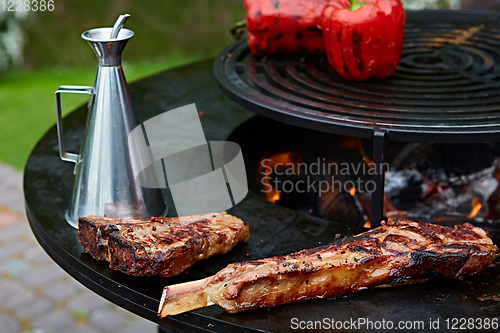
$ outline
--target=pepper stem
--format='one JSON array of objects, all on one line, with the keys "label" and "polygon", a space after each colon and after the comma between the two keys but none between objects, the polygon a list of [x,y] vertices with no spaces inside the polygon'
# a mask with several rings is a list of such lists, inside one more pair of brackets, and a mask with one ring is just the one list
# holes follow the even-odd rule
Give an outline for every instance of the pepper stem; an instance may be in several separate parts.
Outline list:
[{"label": "pepper stem", "polygon": [[358,0],[350,0],[351,5],[350,5],[349,9],[352,11],[355,11],[362,7],[362,6],[366,4],[366,3],[361,2]]}]

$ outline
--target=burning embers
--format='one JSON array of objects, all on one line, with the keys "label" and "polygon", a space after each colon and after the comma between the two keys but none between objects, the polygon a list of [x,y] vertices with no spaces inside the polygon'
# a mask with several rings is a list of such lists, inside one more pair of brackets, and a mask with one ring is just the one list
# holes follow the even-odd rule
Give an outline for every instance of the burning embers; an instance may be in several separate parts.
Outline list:
[{"label": "burning embers", "polygon": [[[282,190],[280,191],[276,182],[277,178],[275,178],[274,187],[272,181],[274,175],[295,175],[297,174],[295,170],[296,166],[301,163],[301,158],[298,153],[290,152],[285,152],[272,155],[270,159],[266,158],[261,161],[259,168],[259,174],[262,175],[261,182],[263,187],[263,191],[266,195],[267,200],[275,204],[280,199]],[[289,180],[284,181],[288,182]]]},{"label": "burning embers", "polygon": [[[454,221],[477,218],[486,218],[489,214],[488,200],[497,189],[498,185],[498,181],[493,176],[493,170],[489,173],[485,173],[481,178],[458,184],[448,183],[434,183],[425,178],[425,174],[420,173],[412,169],[413,173],[410,177],[407,172],[395,171],[387,173],[386,189],[385,194],[387,199],[392,203],[396,201],[399,205],[394,206],[399,210],[386,209],[386,215],[390,218],[398,218],[406,216],[410,218],[417,217],[437,222],[448,221]],[[413,191],[413,197],[404,197],[404,191],[410,196]],[[397,183],[403,181],[403,187]],[[498,164],[499,163],[495,163],[495,168]]]},{"label": "burning embers", "polygon": [[[325,158],[317,157],[314,161],[309,158],[305,161],[299,152],[282,152],[263,157],[258,168],[258,180],[260,184],[260,192],[264,193],[268,201],[281,204],[295,209],[297,204],[302,205],[309,202],[308,197],[316,196],[320,199],[325,196],[329,198],[332,194],[346,193],[351,196],[355,196],[357,191],[361,191],[370,193],[376,190],[375,182],[370,179],[378,170],[377,166],[370,162],[366,163],[362,161],[339,163]],[[368,177],[352,177],[352,175],[364,175]],[[325,208],[320,205],[319,210],[324,213]],[[310,212],[316,209],[311,207]]]},{"label": "burning embers", "polygon": [[398,170],[391,170],[387,175],[385,193],[386,197],[399,211],[387,210],[386,215],[390,218],[398,218],[404,216],[423,219],[436,222],[459,222],[465,220],[472,220],[499,219],[498,214],[491,210],[488,202],[494,193],[498,193],[499,176],[498,150],[496,146],[487,144],[473,145],[421,145],[412,144],[407,146],[397,155]]},{"label": "burning embers", "polygon": [[[384,215],[391,219],[406,217],[411,219],[435,222],[457,222],[469,220],[500,219],[499,189],[500,170],[496,145],[442,145],[420,144],[393,144],[386,147],[389,164],[383,165],[383,170],[389,170],[386,174],[384,209]],[[307,149],[299,151],[275,151],[262,155],[257,172],[259,192],[269,201],[294,209],[305,211],[313,215],[341,222],[362,226],[369,226],[371,194],[376,190],[372,176],[381,170],[370,159],[371,152],[366,152],[360,139],[339,137],[334,145],[325,147],[323,155],[309,153]]]}]

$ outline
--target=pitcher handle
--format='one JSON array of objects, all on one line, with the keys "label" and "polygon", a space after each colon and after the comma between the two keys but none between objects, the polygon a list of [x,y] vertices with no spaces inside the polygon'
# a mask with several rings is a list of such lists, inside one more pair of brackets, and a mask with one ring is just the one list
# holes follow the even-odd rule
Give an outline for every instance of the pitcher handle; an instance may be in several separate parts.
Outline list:
[{"label": "pitcher handle", "polygon": [[88,109],[91,109],[94,97],[94,87],[86,86],[60,86],[55,93],[56,114],[57,118],[57,129],[59,148],[60,158],[64,161],[73,162],[78,164],[80,158],[80,154],[66,152],[64,146],[64,139],[63,126],[61,104],[60,94],[63,93],[86,94],[89,94],[90,96],[88,104]]}]

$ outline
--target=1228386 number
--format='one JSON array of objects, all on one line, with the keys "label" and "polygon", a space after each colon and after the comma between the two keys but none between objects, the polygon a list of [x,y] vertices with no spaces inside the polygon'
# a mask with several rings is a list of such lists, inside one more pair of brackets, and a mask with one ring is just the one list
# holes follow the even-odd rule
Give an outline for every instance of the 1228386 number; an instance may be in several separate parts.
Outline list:
[{"label": "1228386 number", "polygon": [[3,9],[3,11],[35,11],[33,12],[40,11],[53,11],[55,8],[54,0],[0,0],[0,9]]},{"label": "1228386 number", "polygon": [[449,318],[445,320],[446,324],[448,330],[490,330],[488,329],[497,330],[499,327],[498,317],[493,319],[487,318]]}]

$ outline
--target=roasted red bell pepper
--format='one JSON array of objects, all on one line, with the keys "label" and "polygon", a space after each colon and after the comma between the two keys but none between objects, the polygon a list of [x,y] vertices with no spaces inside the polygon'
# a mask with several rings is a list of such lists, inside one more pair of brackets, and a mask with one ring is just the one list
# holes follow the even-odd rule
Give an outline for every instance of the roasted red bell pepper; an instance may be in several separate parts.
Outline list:
[{"label": "roasted red bell pepper", "polygon": [[281,53],[325,53],[325,45],[320,27],[322,11],[330,0],[245,0],[246,15],[246,21],[248,32],[248,42],[250,50],[254,53],[258,55]]},{"label": "roasted red bell pepper", "polygon": [[323,11],[323,20],[321,25],[324,37],[328,61],[338,74],[344,78],[352,80],[365,80],[372,77],[379,78],[384,78],[392,74],[398,65],[401,54],[404,35],[404,25],[407,18],[400,0],[362,0],[363,2],[356,0],[338,0],[330,1]]}]

